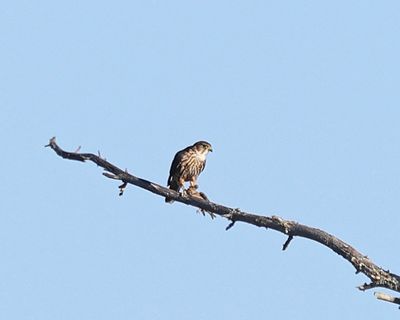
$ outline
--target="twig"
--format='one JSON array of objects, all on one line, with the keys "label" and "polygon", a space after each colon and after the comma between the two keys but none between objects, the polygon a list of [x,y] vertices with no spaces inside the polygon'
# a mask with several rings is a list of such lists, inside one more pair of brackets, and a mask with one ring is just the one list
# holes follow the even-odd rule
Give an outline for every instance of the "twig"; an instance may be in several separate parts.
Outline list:
[{"label": "twig", "polygon": [[128,185],[127,182],[123,182],[122,184],[117,187],[120,189],[119,196],[122,196],[125,190],[125,189],[127,186]]},{"label": "twig", "polygon": [[286,250],[291,241],[292,241],[293,237],[294,236],[290,235],[289,236],[285,243],[284,244],[282,249],[283,251]]},{"label": "twig", "polygon": [[227,231],[233,227],[236,221],[234,220],[224,229]]},{"label": "twig", "polygon": [[[400,305],[400,298],[398,297],[394,297],[388,294],[380,292],[374,292],[375,297],[380,300],[382,300],[388,302],[389,302]],[[400,307],[399,308],[400,310]]]}]

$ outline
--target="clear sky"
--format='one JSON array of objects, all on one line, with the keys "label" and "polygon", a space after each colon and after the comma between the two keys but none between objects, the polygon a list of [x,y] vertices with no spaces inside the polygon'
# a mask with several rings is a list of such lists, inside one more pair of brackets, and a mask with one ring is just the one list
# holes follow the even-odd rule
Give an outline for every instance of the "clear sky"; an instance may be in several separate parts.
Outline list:
[{"label": "clear sky", "polygon": [[357,274],[349,263],[326,248],[308,240],[295,238],[286,252],[280,250],[286,238],[279,233],[239,223],[226,233],[227,220],[204,217],[193,208],[178,203],[166,204],[162,198],[130,185],[122,198],[118,196],[117,182],[104,178],[96,165],[65,161],[43,147],[53,135],[62,147],[72,151],[81,145],[84,152],[99,152],[113,163],[137,175],[165,185],[171,160],[175,152],[199,140],[208,140],[215,148],[199,181],[200,190],[217,203],[264,215],[276,215],[326,230],[356,247],[379,265],[399,274],[398,236],[400,221],[400,90],[400,3],[396,1],[72,1],[14,1],[3,1],[0,12],[0,135],[1,139],[0,266],[0,319],[270,319],[399,318],[397,307],[374,299],[373,290],[362,293],[354,288],[369,279]]}]

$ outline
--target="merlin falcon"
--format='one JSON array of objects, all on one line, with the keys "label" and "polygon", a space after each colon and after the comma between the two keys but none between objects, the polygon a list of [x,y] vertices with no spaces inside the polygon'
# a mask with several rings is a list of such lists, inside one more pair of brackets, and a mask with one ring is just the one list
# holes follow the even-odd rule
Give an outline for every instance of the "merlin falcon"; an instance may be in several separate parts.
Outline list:
[{"label": "merlin falcon", "polygon": [[[198,141],[192,145],[176,153],[171,165],[167,184],[170,189],[179,192],[182,187],[185,192],[184,185],[185,181],[190,183],[189,189],[197,189],[197,179],[201,172],[204,170],[206,162],[206,157],[208,153],[213,151],[211,144],[205,141]],[[173,202],[172,199],[167,197],[164,201],[168,202]]]}]

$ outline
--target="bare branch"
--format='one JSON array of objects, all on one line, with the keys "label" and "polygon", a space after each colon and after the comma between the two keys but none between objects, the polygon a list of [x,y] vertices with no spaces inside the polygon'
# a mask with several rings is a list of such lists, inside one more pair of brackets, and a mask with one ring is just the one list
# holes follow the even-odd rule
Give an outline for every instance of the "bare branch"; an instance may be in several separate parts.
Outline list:
[{"label": "bare branch", "polygon": [[294,221],[286,220],[276,216],[269,217],[245,212],[238,209],[231,208],[209,201],[205,194],[196,190],[190,190],[191,193],[181,194],[155,183],[137,177],[124,171],[97,155],[89,153],[67,152],[60,148],[57,144],[55,138],[52,138],[47,146],[52,148],[60,157],[71,160],[82,161],[90,160],[106,170],[104,175],[109,178],[120,180],[124,183],[119,186],[121,196],[127,184],[131,184],[149,191],[163,197],[167,197],[179,202],[198,208],[203,212],[208,212],[213,217],[214,213],[231,221],[226,229],[231,228],[235,223],[239,221],[258,226],[273,229],[289,236],[283,247],[284,251],[295,236],[309,239],[317,242],[329,248],[352,264],[358,273],[362,273],[370,279],[371,283],[362,285],[358,287],[361,290],[365,290],[380,286],[400,293],[400,276],[385,270],[375,264],[367,257],[348,244],[332,235],[322,230],[301,224]]},{"label": "bare branch", "polygon": [[227,231],[233,227],[236,221],[234,220],[224,229]]},{"label": "bare branch", "polygon": [[127,186],[128,185],[127,182],[123,182],[122,184],[117,187],[120,189],[119,196],[122,196],[125,190],[125,189]]},{"label": "bare branch", "polygon": [[291,236],[290,234],[289,236],[285,243],[284,244],[282,249],[283,251],[286,250],[293,238],[292,234]]},{"label": "bare branch", "polygon": [[380,292],[374,292],[374,294],[376,298],[384,301],[389,302],[400,305],[400,298],[398,297],[394,297],[388,294]]}]

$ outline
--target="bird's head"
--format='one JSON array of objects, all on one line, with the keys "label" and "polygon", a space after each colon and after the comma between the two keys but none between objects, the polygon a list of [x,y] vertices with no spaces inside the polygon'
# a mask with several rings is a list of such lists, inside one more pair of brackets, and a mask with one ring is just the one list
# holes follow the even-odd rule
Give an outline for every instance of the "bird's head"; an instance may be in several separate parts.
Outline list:
[{"label": "bird's head", "polygon": [[194,149],[195,147],[199,152],[207,154],[208,152],[212,152],[213,150],[211,144],[205,141],[198,141],[193,145]]}]

